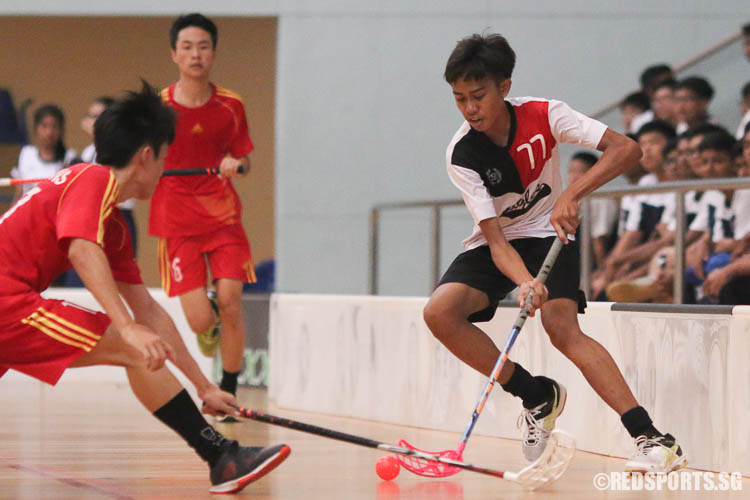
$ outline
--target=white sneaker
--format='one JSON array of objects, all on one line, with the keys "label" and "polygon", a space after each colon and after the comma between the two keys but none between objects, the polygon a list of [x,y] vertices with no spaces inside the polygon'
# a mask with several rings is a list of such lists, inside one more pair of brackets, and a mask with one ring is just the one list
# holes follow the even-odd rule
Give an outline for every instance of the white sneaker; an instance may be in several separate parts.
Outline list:
[{"label": "white sneaker", "polygon": [[648,437],[644,435],[639,436],[634,440],[637,447],[635,454],[627,461],[625,468],[625,472],[635,472],[646,473],[650,472],[665,473],[681,469],[687,465],[687,460],[679,445],[671,434],[667,434],[663,436]]},{"label": "white sneaker", "polygon": [[522,448],[525,459],[531,462],[539,458],[546,447],[550,434],[555,429],[555,421],[564,409],[566,398],[566,391],[565,387],[551,379],[547,379],[552,383],[553,395],[549,400],[532,409],[524,409],[519,417],[517,424],[519,428],[525,423],[522,438]]}]

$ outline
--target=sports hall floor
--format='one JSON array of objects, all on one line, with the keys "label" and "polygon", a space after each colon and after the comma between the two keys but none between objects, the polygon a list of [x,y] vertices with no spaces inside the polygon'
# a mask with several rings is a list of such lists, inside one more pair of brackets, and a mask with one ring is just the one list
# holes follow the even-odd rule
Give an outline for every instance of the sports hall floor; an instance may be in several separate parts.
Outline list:
[{"label": "sports hall floor", "polygon": [[[209,494],[207,468],[182,441],[144,411],[126,386],[62,383],[55,390],[34,382],[0,381],[0,499],[151,499],[218,498]],[[446,500],[521,499],[699,498],[712,500],[750,497],[750,479],[745,478],[744,492],[645,492],[596,491],[592,483],[595,473],[621,470],[625,461],[578,451],[566,475],[547,489],[529,493],[514,483],[465,471],[443,480],[419,478],[403,470],[394,482],[382,482],[375,474],[374,465],[382,452],[255,422],[217,425],[225,434],[247,444],[286,443],[292,447],[291,457],[272,473],[247,487],[237,498],[322,500],[337,499],[442,499]],[[393,444],[402,438],[428,449],[448,449],[456,446],[460,435],[377,423],[279,410],[268,402],[264,389],[241,389],[240,400],[245,406]],[[517,470],[523,466],[519,441],[473,436],[463,457],[471,463],[498,469]]]}]

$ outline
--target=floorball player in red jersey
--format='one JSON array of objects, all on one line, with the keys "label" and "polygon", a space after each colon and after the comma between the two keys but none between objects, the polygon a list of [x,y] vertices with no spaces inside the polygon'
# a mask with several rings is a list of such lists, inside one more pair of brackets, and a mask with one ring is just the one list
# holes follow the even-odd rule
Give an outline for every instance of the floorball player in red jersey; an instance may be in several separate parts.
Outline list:
[{"label": "floorball player in red jersey", "polygon": [[[177,82],[162,91],[162,99],[177,112],[176,140],[169,146],[164,169],[220,167],[221,176],[165,177],[159,184],[151,201],[149,233],[159,237],[159,265],[163,288],[170,297],[179,296],[188,324],[197,336],[200,349],[206,356],[213,356],[221,346],[223,373],[220,387],[227,392],[236,393],[238,375],[242,367],[245,339],[241,302],[243,283],[256,281],[249,243],[241,223],[241,202],[229,178],[247,174],[250,168],[249,154],[253,151],[243,104],[239,96],[210,82],[210,74],[214,61],[218,36],[216,25],[201,14],[188,14],[175,20],[170,31],[171,54],[180,76]],[[208,266],[215,288],[210,301],[207,295]]]},{"label": "floorball player in red jersey", "polygon": [[[203,404],[206,414],[232,414],[235,398],[208,381],[188,352],[171,318],[147,291],[134,258],[127,226],[116,205],[129,198],[148,199],[153,193],[162,172],[167,145],[174,139],[174,113],[146,83],[140,92],[130,92],[100,116],[95,125],[95,142],[99,164],[84,163],[65,168],[27,193],[0,218],[0,352],[0,376],[11,368],[54,385],[69,366],[114,365],[125,367],[134,394],[148,410],[187,441],[210,467],[211,493],[236,492],[274,468],[291,452],[285,444],[267,448],[240,446],[236,441],[228,440],[208,425],[189,395],[164,364],[169,360],[193,383]],[[43,298],[41,294],[59,274],[73,267],[105,312],[94,312],[65,301]]]}]

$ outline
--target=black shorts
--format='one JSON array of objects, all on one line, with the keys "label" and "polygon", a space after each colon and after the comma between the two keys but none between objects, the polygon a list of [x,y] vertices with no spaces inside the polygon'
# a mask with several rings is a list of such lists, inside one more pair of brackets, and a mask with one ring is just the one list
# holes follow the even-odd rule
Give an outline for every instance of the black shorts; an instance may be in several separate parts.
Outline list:
[{"label": "black shorts", "polygon": [[[464,252],[457,256],[439,282],[438,286],[451,282],[462,283],[486,293],[491,304],[486,308],[473,313],[468,318],[470,322],[485,322],[491,320],[495,313],[499,302],[518,285],[501,273],[493,262],[488,244]],[[585,294],[579,289],[580,273],[579,245],[577,241],[570,241],[562,249],[545,283],[549,292],[548,300],[567,297],[577,303],[579,313],[583,313],[586,306]],[[527,238],[511,240],[510,244],[519,254],[532,276],[536,276],[555,238]]]}]

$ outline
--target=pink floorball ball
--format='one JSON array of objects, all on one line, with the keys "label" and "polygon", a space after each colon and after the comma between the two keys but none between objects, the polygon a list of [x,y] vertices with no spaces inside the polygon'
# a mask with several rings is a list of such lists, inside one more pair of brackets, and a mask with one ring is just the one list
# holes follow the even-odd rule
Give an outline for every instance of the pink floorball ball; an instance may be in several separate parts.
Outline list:
[{"label": "pink floorball ball", "polygon": [[377,475],[384,481],[389,481],[394,479],[398,476],[400,469],[400,465],[397,459],[393,456],[382,456],[377,462],[375,467]]}]

